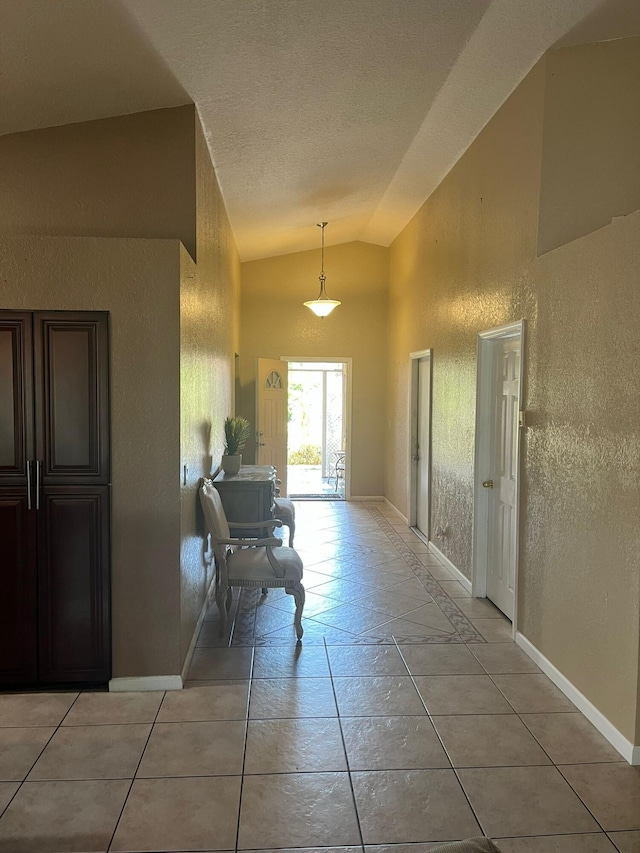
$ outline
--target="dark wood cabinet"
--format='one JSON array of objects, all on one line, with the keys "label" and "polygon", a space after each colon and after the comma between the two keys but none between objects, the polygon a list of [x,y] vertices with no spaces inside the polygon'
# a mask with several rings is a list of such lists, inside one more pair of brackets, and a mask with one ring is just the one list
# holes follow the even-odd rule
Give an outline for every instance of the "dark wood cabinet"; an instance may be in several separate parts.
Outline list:
[{"label": "dark wood cabinet", "polygon": [[35,514],[29,509],[25,490],[13,487],[0,488],[0,683],[17,684],[37,681],[37,614],[36,535]]},{"label": "dark wood cabinet", "polygon": [[0,312],[0,685],[76,683],[104,683],[110,676],[110,603],[109,548],[110,490],[108,384],[108,317],[107,313],[45,312]]},{"label": "dark wood cabinet", "polygon": [[240,523],[267,520],[273,517],[274,500],[276,483],[276,470],[271,466],[246,466],[242,465],[239,474],[227,475],[222,472],[217,475],[213,482],[220,495],[232,536],[252,536],[265,535],[264,529],[243,530],[233,528],[233,520]]}]

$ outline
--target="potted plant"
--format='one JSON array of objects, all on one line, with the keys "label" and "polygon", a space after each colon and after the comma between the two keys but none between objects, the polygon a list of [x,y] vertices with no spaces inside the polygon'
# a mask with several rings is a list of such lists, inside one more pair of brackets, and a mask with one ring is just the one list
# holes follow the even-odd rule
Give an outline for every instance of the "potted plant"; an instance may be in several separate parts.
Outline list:
[{"label": "potted plant", "polygon": [[226,417],[224,424],[225,442],[224,452],[222,456],[221,466],[226,474],[237,474],[240,469],[242,458],[241,451],[244,447],[250,435],[250,426],[249,422],[246,418],[238,416]]}]

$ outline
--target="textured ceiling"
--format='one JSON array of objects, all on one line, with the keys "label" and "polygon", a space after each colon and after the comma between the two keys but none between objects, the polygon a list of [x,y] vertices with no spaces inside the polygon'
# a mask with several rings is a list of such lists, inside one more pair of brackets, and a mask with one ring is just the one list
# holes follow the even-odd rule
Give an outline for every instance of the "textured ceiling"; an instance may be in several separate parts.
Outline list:
[{"label": "textured ceiling", "polygon": [[639,0],[326,0],[322,3],[309,0],[0,0],[0,134],[195,102],[200,113],[242,260],[318,247],[317,220],[328,220],[327,244],[363,240],[388,246],[544,51],[554,45],[630,35],[640,23]]}]

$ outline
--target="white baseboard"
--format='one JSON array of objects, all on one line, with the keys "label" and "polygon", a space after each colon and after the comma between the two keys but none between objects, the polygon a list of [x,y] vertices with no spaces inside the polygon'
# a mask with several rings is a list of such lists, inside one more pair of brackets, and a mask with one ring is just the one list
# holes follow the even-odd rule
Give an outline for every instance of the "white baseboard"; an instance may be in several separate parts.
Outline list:
[{"label": "white baseboard", "polygon": [[109,682],[109,692],[124,692],[180,690],[183,686],[183,681],[180,675],[157,675],[159,676],[137,677],[128,677],[112,678]]},{"label": "white baseboard", "polygon": [[404,523],[409,526],[408,518],[397,509],[389,500],[385,496],[384,501],[389,508],[393,510]]},{"label": "white baseboard", "polygon": [[359,496],[355,496],[351,495],[348,499],[348,501],[372,502],[373,501],[378,502],[382,502],[386,499],[381,495]]},{"label": "white baseboard", "polygon": [[472,590],[472,582],[446,557],[432,541],[428,541],[428,546],[429,549],[444,565],[454,576],[457,581],[471,594]]},{"label": "white baseboard", "polygon": [[547,658],[525,637],[517,631],[516,636],[516,642],[550,679],[601,733],[622,756],[626,760],[632,765],[640,765],[640,745],[633,745]]},{"label": "white baseboard", "polygon": [[183,682],[186,681],[188,672],[196,646],[197,640],[206,614],[214,594],[215,584],[215,572],[214,572],[197,621],[195,627],[187,653],[183,664],[181,676]]}]

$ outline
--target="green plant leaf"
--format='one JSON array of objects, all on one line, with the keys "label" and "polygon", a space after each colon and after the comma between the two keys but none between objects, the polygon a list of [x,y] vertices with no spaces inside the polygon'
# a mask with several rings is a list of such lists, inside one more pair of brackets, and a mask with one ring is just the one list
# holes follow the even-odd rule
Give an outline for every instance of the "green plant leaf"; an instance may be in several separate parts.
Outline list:
[{"label": "green plant leaf", "polygon": [[224,424],[225,444],[224,455],[236,455],[240,453],[249,438],[251,429],[249,421],[246,418],[238,416],[226,417]]}]

